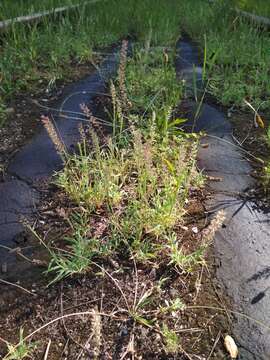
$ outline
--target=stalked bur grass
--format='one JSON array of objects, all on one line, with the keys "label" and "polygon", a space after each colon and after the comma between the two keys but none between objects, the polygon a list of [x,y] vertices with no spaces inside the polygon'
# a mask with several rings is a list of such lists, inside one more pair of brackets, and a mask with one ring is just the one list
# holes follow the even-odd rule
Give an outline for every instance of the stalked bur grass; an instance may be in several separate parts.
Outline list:
[{"label": "stalked bur grass", "polygon": [[[73,253],[73,257],[54,255],[48,271],[57,273],[55,281],[78,272],[84,272],[90,265],[92,259],[107,256],[115,256],[125,247],[127,255],[143,261],[164,256],[163,248],[168,245],[168,233],[173,233],[179,243],[178,235],[173,229],[183,222],[184,209],[189,187],[199,185],[201,176],[196,170],[195,162],[197,138],[184,134],[178,127],[184,121],[172,118],[172,109],[177,103],[181,89],[177,84],[172,61],[168,57],[164,62],[164,53],[150,50],[147,55],[137,50],[136,60],[131,60],[127,63],[127,52],[128,44],[125,40],[122,45],[117,84],[111,84],[113,121],[118,131],[105,147],[101,147],[95,131],[95,120],[90,110],[85,104],[80,107],[89,120],[88,129],[90,138],[81,127],[83,146],[79,145],[80,153],[66,156],[66,165],[56,178],[56,184],[84,211],[76,214],[71,227],[72,233],[66,240]],[[129,107],[129,97],[133,98],[135,94],[142,100],[144,91],[147,96],[145,101],[151,101],[152,94],[161,89],[163,93],[151,107],[153,114],[146,113],[144,118],[137,115],[135,106]],[[96,216],[102,208],[107,219],[106,235],[101,242],[90,228],[91,218]],[[43,118],[43,122],[58,152],[63,153],[64,149],[55,129],[48,118]],[[91,151],[87,153],[85,143],[90,139],[92,143]],[[135,85],[134,73],[139,75]],[[81,263],[80,257],[90,259]],[[147,79],[143,76],[149,71]]]},{"label": "stalked bur grass", "polygon": [[[181,98],[182,86],[178,84],[173,67],[172,53],[167,53],[165,58],[162,50],[153,48],[150,42],[148,49],[136,47],[134,59],[127,59],[126,54],[128,44],[123,41],[118,78],[111,85],[112,104],[109,108],[115,131],[103,147],[94,127],[92,111],[84,105],[82,109],[88,120],[86,128],[81,129],[83,145],[76,154],[67,154],[64,169],[55,175],[54,182],[72,202],[74,207],[66,221],[69,227],[60,248],[50,248],[51,261],[47,272],[53,276],[52,282],[91,271],[93,276],[98,267],[99,276],[108,276],[120,293],[121,314],[125,315],[125,321],[132,320],[134,329],[142,326],[158,333],[161,337],[166,354],[179,354],[183,352],[176,331],[178,325],[172,314],[176,313],[178,318],[184,306],[178,295],[165,301],[161,300],[164,282],[160,279],[154,280],[149,284],[141,286],[138,268],[150,270],[161,268],[169,274],[185,275],[182,280],[187,282],[191,273],[196,271],[203,264],[205,252],[218,226],[220,214],[213,221],[201,236],[196,237],[192,253],[184,244],[185,231],[181,230],[184,224],[185,206],[191,188],[200,188],[202,176],[196,169],[196,157],[198,137],[186,134],[180,129],[184,119],[175,118],[173,110]],[[117,264],[117,274],[121,277],[122,264],[131,264],[132,283],[128,285],[128,294],[121,287],[119,281],[114,279],[107,269],[108,259]],[[92,340],[93,356],[98,358],[102,351],[100,344],[101,321],[100,317],[93,317],[96,328]],[[56,138],[56,130],[51,128],[51,124],[47,118],[44,124],[58,152],[64,151]],[[91,151],[87,145],[92,142]]]},{"label": "stalked bur grass", "polygon": [[55,126],[52,121],[48,116],[42,116],[41,119],[41,121],[49,136],[57,152],[62,159],[63,160],[65,161],[66,159],[67,152],[65,146],[58,133]]}]

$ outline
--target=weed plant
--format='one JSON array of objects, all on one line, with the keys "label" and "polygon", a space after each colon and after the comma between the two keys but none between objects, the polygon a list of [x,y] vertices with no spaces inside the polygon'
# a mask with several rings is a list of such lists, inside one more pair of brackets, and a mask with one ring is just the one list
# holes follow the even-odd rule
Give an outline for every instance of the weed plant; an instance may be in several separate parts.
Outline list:
[{"label": "weed plant", "polygon": [[[111,115],[115,131],[106,144],[101,145],[91,129],[92,151],[88,151],[84,144],[79,145],[79,153],[68,157],[64,170],[57,175],[56,182],[81,211],[76,213],[76,221],[72,221],[71,234],[68,239],[69,255],[55,253],[48,271],[57,274],[55,280],[88,270],[92,260],[96,261],[101,258],[120,256],[131,257],[143,262],[158,259],[162,262],[166,259],[168,266],[175,266],[185,272],[191,272],[194,267],[202,262],[204,252],[208,245],[201,244],[196,252],[188,255],[181,245],[177,229],[183,224],[183,218],[190,187],[202,186],[202,176],[196,171],[195,160],[198,137],[191,135],[186,135],[178,127],[184,120],[174,118],[168,109],[172,109],[180,99],[181,87],[177,82],[171,60],[164,61],[164,55],[161,49],[136,49],[135,58],[128,61],[125,54],[127,47],[124,41],[122,50],[118,80],[110,86],[113,90]],[[107,219],[101,235],[97,235],[92,227],[94,217],[96,229],[102,225],[98,219],[100,213]],[[62,147],[52,138],[58,149]]]},{"label": "weed plant", "polygon": [[[55,176],[55,182],[70,200],[72,205],[65,217],[69,229],[65,233],[65,237],[59,242],[45,243],[41,237],[40,242],[46,246],[51,257],[47,272],[53,277],[52,282],[91,271],[100,283],[100,276],[109,278],[116,290],[122,294],[118,300],[105,296],[103,306],[111,305],[113,299],[113,312],[118,307],[123,322],[132,321],[133,332],[128,347],[133,352],[136,331],[143,328],[159,334],[160,347],[154,352],[172,355],[183,354],[182,341],[178,334],[181,325],[179,319],[186,306],[178,295],[168,296],[163,288],[166,281],[172,281],[171,275],[180,276],[187,290],[189,274],[198,270],[204,263],[205,251],[211,242],[216,231],[224,221],[224,215],[221,211],[191,244],[185,245],[184,221],[185,207],[191,188],[195,189],[202,185],[202,178],[195,165],[198,137],[184,134],[179,127],[183,121],[174,117],[172,110],[181,95],[181,88],[172,69],[173,63],[169,55],[165,56],[162,49],[150,46],[135,48],[135,58],[129,61],[126,56],[127,44],[124,40],[122,48],[118,78],[111,85],[112,96],[111,106],[107,109],[113,122],[114,131],[110,137],[96,136],[97,121],[85,105],[80,106],[88,119],[88,124],[84,127],[80,126],[81,140],[76,153],[69,156],[48,118],[43,117],[42,121],[56,148],[65,162],[65,168]],[[93,353],[97,359],[102,351],[101,343],[102,317],[95,309],[92,313],[92,329],[91,334]],[[168,276],[158,276],[157,279],[140,283],[141,269],[147,269],[144,276],[161,267]],[[135,271],[130,282],[127,277],[129,270],[128,262]],[[20,345],[9,347],[8,356],[16,353]],[[117,269],[112,276],[107,267],[108,261]],[[146,82],[142,66],[148,69]],[[138,74],[138,87],[134,73]],[[38,329],[24,340],[28,340]],[[164,96],[159,96],[161,88]],[[124,279],[118,281],[122,273]],[[145,90],[145,103],[142,101]]]}]

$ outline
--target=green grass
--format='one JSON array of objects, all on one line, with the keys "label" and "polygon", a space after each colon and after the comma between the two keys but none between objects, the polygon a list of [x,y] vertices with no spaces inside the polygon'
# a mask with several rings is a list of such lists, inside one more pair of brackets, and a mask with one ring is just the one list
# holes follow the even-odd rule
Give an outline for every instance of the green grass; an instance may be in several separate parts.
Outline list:
[{"label": "green grass", "polygon": [[82,2],[82,0],[44,0],[40,1],[26,0],[12,0],[14,1],[6,0],[2,0],[0,6],[0,21],[3,20],[14,18],[19,16],[28,15],[35,13],[53,9],[59,7],[75,4]]},{"label": "green grass", "polygon": [[[41,23],[31,26],[24,24],[14,25],[11,30],[2,35],[3,39],[0,61],[0,73],[1,77],[0,94],[0,102],[1,114],[4,114],[4,104],[19,92],[36,91],[45,88],[50,84],[60,79],[65,79],[70,72],[70,65],[94,60],[93,49],[101,49],[117,41],[121,38],[130,34],[143,41],[151,41],[152,44],[167,43],[175,40],[179,34],[177,30],[179,25],[180,11],[178,1],[172,0],[169,4],[164,0],[138,0],[115,0],[107,1],[103,0],[95,4],[89,4],[60,16],[55,20],[49,17],[45,18]],[[164,12],[166,17],[161,16]]]},{"label": "green grass", "polygon": [[[101,258],[119,256],[124,253],[143,262],[165,257],[169,266],[179,266],[171,254],[174,250],[171,240],[174,236],[174,244],[179,242],[176,228],[183,222],[184,210],[189,188],[202,184],[202,177],[196,170],[195,161],[197,138],[192,135],[185,135],[177,126],[183,120],[171,118],[171,111],[180,100],[182,89],[176,78],[171,57],[170,61],[164,60],[164,55],[160,49],[135,49],[135,57],[128,62],[125,74],[121,74],[125,67],[121,62],[119,80],[113,88],[114,93],[112,97],[116,103],[116,109],[111,115],[115,131],[112,139],[105,148],[100,147],[96,136],[92,133],[93,150],[88,153],[85,142],[81,144],[79,154],[67,157],[67,162],[64,169],[57,177],[56,183],[82,211],[75,214],[76,221],[72,220],[72,235],[67,239],[71,253],[61,255],[61,251],[53,256],[49,271],[57,274],[55,280],[88,270],[92,260],[96,261]],[[90,228],[91,221],[101,211],[106,219],[106,236],[101,239],[95,237]],[[192,267],[200,263],[194,258],[194,262],[183,260],[190,257],[182,250],[181,271],[191,271]],[[129,110],[125,111],[126,107],[121,100],[120,94],[127,91]],[[122,89],[120,79],[125,75],[126,88]],[[100,227],[98,222],[95,227]]]},{"label": "green grass", "polygon": [[245,11],[251,12],[257,15],[268,17],[270,17],[270,5],[268,1],[264,0],[255,0],[257,1],[251,0],[234,0],[233,3],[235,5],[239,8]]},{"label": "green grass", "polygon": [[209,83],[208,92],[213,95],[223,104],[227,106],[233,105],[242,107],[244,106],[243,99],[247,99],[255,108],[266,109],[270,109],[270,82],[268,65],[270,60],[270,40],[268,34],[251,25],[243,19],[230,10],[231,5],[230,1],[215,2],[213,5],[201,0],[194,0],[192,1],[183,3],[182,27],[195,39],[200,43],[202,55],[206,47],[206,72]]},{"label": "green grass", "polygon": [[32,358],[32,354],[34,350],[37,346],[38,344],[35,342],[29,343],[24,340],[23,331],[22,327],[21,329],[20,327],[19,338],[19,343],[15,346],[12,344],[7,344],[9,354],[4,358],[7,360],[17,360],[30,359]]}]

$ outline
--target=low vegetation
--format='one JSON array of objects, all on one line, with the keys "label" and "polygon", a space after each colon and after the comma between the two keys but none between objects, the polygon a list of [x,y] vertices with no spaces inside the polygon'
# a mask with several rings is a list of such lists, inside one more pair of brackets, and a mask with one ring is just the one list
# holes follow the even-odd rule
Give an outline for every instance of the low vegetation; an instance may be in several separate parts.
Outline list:
[{"label": "low vegetation", "polygon": [[[121,292],[116,305],[111,296],[104,298],[102,306],[108,310],[112,307],[122,314],[122,321],[133,324],[126,351],[132,353],[141,347],[140,333],[144,327],[149,334],[159,334],[149,349],[149,354],[173,356],[177,354],[186,354],[180,337],[181,325],[178,320],[186,306],[178,288],[172,296],[165,296],[165,288],[170,282],[184,283],[187,289],[197,277],[195,298],[199,293],[202,270],[205,264],[205,253],[213,238],[215,232],[224,222],[224,212],[219,212],[209,225],[198,231],[191,232],[185,224],[190,193],[203,186],[203,176],[197,171],[195,162],[198,137],[192,134],[186,134],[180,129],[184,120],[176,117],[172,111],[181,98],[182,85],[177,82],[173,66],[173,53],[163,48],[151,46],[151,42],[135,46],[133,59],[127,59],[127,41],[122,46],[118,79],[110,84],[111,100],[107,105],[108,122],[112,127],[112,135],[104,135],[98,121],[84,103],[81,107],[89,122],[80,127],[81,139],[76,155],[67,154],[49,119],[43,117],[43,122],[57,149],[65,162],[65,168],[55,176],[54,182],[68,199],[69,208],[65,209],[65,235],[60,240],[47,243],[36,234],[48,250],[51,258],[47,272],[51,278],[51,283],[67,278],[91,273],[94,278],[104,276],[110,280],[115,290]],[[95,334],[105,331],[101,311],[96,311],[99,321]],[[101,355],[101,335],[95,346],[95,358]],[[153,271],[159,275],[150,275]]]},{"label": "low vegetation", "polygon": [[269,73],[267,64],[269,63],[269,38],[267,33],[255,26],[250,26],[250,23],[234,12],[230,1],[216,1],[211,3],[201,0],[195,0],[191,2],[184,2],[183,6],[182,27],[192,38],[197,39],[201,47],[202,53],[205,53],[206,62],[205,67],[207,72],[208,86],[208,92],[226,106],[232,106],[245,107],[244,99],[246,99],[257,109],[269,109],[270,105],[269,100]]},{"label": "low vegetation", "polygon": [[[195,163],[197,140],[196,135],[186,135],[178,126],[185,120],[172,117],[172,110],[180,100],[181,86],[177,83],[173,66],[168,56],[159,49],[134,49],[135,55],[129,62],[126,70],[126,57],[127,43],[123,42],[118,81],[111,84],[111,116],[114,136],[108,139],[102,145],[92,125],[94,118],[89,109],[83,105],[84,111],[89,120],[89,127],[80,129],[83,142],[79,144],[79,154],[70,156],[63,152],[62,156],[67,158],[64,170],[57,176],[56,183],[81,210],[72,216],[72,235],[67,239],[72,249],[72,254],[54,256],[48,271],[58,272],[56,279],[88,269],[93,259],[123,254],[128,257],[144,261],[164,261],[180,267],[182,271],[192,270],[192,265],[202,260],[203,248],[197,249],[196,253],[187,255],[180,245],[177,230],[182,223],[190,187],[202,186],[202,176],[197,172]],[[55,134],[46,126],[59,151],[61,152],[60,139],[56,140]],[[101,239],[96,233],[100,227],[106,236]],[[89,134],[91,139],[92,147],[90,153],[88,144]],[[100,211],[104,216],[98,220]],[[95,218],[95,226],[90,222]]]},{"label": "low vegetation", "polygon": [[252,0],[234,0],[233,3],[236,6],[240,9],[253,13],[257,15],[268,17],[270,16],[270,5],[267,1],[261,0],[257,0],[256,2]]},{"label": "low vegetation", "polygon": [[15,17],[28,15],[39,12],[48,11],[55,8],[77,4],[82,2],[82,0],[44,0],[41,2],[34,2],[31,0],[15,0],[11,2],[8,0],[2,0],[0,8],[0,21],[15,18]]},{"label": "low vegetation", "polygon": [[[49,90],[54,87],[55,82],[66,77],[70,71],[69,65],[74,63],[93,62],[96,58],[94,50],[98,47],[106,47],[125,35],[129,34],[139,39],[147,41],[147,36],[151,38],[151,44],[158,44],[161,38],[175,36],[175,28],[181,21],[183,29],[200,42],[202,51],[206,51],[206,67],[209,80],[209,92],[226,105],[234,105],[243,106],[243,98],[247,98],[256,108],[267,109],[269,105],[269,78],[268,74],[269,40],[266,34],[251,26],[243,19],[230,10],[232,6],[230,1],[208,3],[202,0],[195,0],[191,2],[178,2],[174,0],[168,4],[163,0],[156,2],[152,0],[143,1],[125,0],[119,2],[115,0],[109,1],[103,0],[96,3],[83,4],[79,9],[72,10],[59,18],[57,22],[50,18],[46,18],[40,23],[30,27],[20,24],[13,26],[11,30],[4,34],[5,41],[1,51],[0,68],[1,77],[0,110],[2,119],[5,119],[5,105],[14,94],[23,91]],[[25,2],[20,2],[15,6],[8,6],[9,11],[18,10],[22,5],[26,10]],[[52,7],[61,4],[55,0],[43,3],[42,7]],[[161,7],[164,14],[168,14],[167,21],[162,21],[160,13]],[[6,13],[7,6],[3,2],[2,11]],[[104,13],[104,1],[106,1],[106,10]]]},{"label": "low vegetation", "polygon": [[[0,89],[0,119],[4,120],[6,116],[6,105],[11,98],[20,92],[30,91],[34,92],[45,91],[50,91],[58,80],[67,78],[78,64],[90,62],[94,64],[97,60],[96,49],[104,49],[128,34],[141,40],[150,37],[150,42],[156,44],[162,39],[169,39],[176,34],[175,29],[178,25],[180,14],[180,9],[177,1],[173,0],[169,4],[163,0],[154,1],[150,0],[143,1],[125,0],[119,1],[115,0],[109,1],[101,0],[97,2],[83,3],[80,7],[58,16],[57,21],[50,17],[46,17],[40,22],[30,26],[23,24],[14,24],[10,30],[2,34],[4,41],[1,48],[0,69],[1,84]],[[51,6],[58,6],[59,1],[47,2]],[[161,19],[163,13],[168,15],[167,20]],[[10,10],[16,7],[9,4]],[[20,2],[18,6],[25,3]]]}]

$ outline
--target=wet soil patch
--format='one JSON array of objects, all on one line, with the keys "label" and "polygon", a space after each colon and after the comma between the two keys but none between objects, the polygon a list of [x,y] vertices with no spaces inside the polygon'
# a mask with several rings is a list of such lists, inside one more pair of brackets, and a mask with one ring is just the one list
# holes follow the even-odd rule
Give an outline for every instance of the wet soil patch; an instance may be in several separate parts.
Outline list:
[{"label": "wet soil patch", "polygon": [[79,63],[75,61],[71,62],[68,70],[63,80],[56,80],[51,86],[49,80],[39,80],[38,85],[33,83],[33,89],[27,93],[23,92],[15,94],[13,98],[7,102],[7,117],[4,123],[0,128],[0,135],[1,139],[0,150],[0,171],[2,175],[2,181],[4,176],[6,167],[11,159],[20,148],[30,141],[33,136],[42,129],[40,118],[43,114],[49,113],[51,108],[57,107],[59,100],[63,95],[68,84],[78,81],[88,76],[96,70],[96,66],[102,61],[102,55],[96,55],[92,62],[84,63]]},{"label": "wet soil patch", "polygon": [[263,118],[265,124],[265,128],[261,128],[260,126],[255,126],[254,116],[249,113],[238,112],[230,114],[230,120],[232,124],[234,137],[238,140],[240,146],[241,146],[250,152],[250,153],[263,159],[263,160],[268,159],[266,138],[266,130],[269,125],[269,114],[264,113],[260,116]]},{"label": "wet soil patch", "polygon": [[[48,179],[63,166],[62,161],[44,127],[39,131],[39,119],[35,118],[35,111],[33,117],[24,123],[24,116],[21,117],[21,127],[26,131],[20,133],[17,143],[8,142],[5,152],[4,160],[8,161],[10,154],[12,158],[5,170],[5,175],[0,183],[0,227],[1,237],[0,252],[1,278],[10,281],[21,281],[29,276],[30,279],[32,265],[35,260],[40,248],[38,242],[34,243],[25,231],[24,222],[38,218],[38,206],[43,196]],[[106,91],[106,81],[116,72],[118,60],[116,46],[105,60],[101,63],[99,69],[91,73],[94,67],[88,68],[88,76],[77,82],[61,88],[61,97],[57,101],[53,98],[58,94],[52,95],[51,102],[45,102],[46,106],[50,104],[49,108],[43,109],[42,113],[46,112],[54,117],[59,131],[68,151],[74,151],[79,137],[78,125],[84,118],[72,117],[73,112],[82,113],[80,105],[89,102],[92,110],[94,109],[97,93]],[[28,141],[29,132],[25,129],[32,123],[38,124],[31,129],[34,136]],[[27,107],[27,112],[31,111],[31,107]],[[8,126],[3,130],[8,132]],[[61,107],[62,114],[58,115]],[[12,121],[9,128],[12,129]],[[18,152],[16,146],[20,146]],[[13,135],[7,132],[8,136]],[[84,73],[80,72],[80,77]],[[33,276],[39,272],[34,272]]]}]

